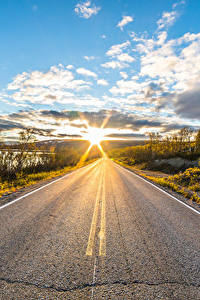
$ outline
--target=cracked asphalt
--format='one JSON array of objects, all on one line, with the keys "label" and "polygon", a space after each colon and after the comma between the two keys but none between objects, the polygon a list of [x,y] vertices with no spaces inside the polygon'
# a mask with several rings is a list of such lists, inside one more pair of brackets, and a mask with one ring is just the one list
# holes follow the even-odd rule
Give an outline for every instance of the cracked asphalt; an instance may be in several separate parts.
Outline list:
[{"label": "cracked asphalt", "polygon": [[93,164],[74,172],[54,183],[0,210],[0,299],[6,300],[39,299],[163,299],[193,300],[200,299],[200,237],[199,214],[178,202],[111,161],[105,158]]}]

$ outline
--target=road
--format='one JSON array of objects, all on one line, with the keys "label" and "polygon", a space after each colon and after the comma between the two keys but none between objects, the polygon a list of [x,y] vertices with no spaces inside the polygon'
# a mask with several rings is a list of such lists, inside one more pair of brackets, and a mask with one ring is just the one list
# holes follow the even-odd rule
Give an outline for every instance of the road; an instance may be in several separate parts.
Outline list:
[{"label": "road", "polygon": [[120,166],[107,159],[102,159],[97,162],[72,173],[55,182],[0,210],[0,299],[6,300],[39,299],[165,299],[193,300],[200,299],[200,242],[199,225],[200,215]]}]

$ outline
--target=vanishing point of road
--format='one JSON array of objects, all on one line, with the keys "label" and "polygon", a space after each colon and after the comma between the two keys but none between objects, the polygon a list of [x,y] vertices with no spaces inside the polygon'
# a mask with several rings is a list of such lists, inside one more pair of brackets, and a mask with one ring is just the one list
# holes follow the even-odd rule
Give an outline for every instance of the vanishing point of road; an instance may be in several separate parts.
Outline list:
[{"label": "vanishing point of road", "polygon": [[104,158],[92,164],[78,170],[0,209],[0,299],[6,300],[41,299],[164,299],[193,300],[200,299],[200,235],[199,226],[200,214],[179,202],[134,174]]}]

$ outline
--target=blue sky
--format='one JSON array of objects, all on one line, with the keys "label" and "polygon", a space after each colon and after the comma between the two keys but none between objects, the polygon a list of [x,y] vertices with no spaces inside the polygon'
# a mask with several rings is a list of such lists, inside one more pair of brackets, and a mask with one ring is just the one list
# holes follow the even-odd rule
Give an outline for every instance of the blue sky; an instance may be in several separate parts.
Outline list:
[{"label": "blue sky", "polygon": [[[92,126],[99,126],[101,121],[109,115],[109,121],[106,125],[107,133],[143,137],[150,131],[173,132],[184,126],[192,126],[197,130],[200,125],[200,22],[199,18],[200,10],[200,4],[198,0],[175,1],[143,0],[138,1],[126,0],[93,0],[89,1],[65,0],[56,1],[52,0],[9,0],[0,2],[0,20],[1,36],[0,59],[0,129],[3,135],[11,139],[22,129],[28,127],[35,128],[42,137],[59,137],[72,134],[81,136],[85,129],[85,121]],[[71,109],[85,114],[78,113],[74,118],[69,117]]]}]

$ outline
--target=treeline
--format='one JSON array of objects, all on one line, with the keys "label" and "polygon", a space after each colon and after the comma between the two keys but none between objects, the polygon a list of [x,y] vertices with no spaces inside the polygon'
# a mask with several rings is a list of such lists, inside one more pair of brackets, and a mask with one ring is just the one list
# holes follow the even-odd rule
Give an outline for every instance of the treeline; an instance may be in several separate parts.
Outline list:
[{"label": "treeline", "polygon": [[190,128],[183,128],[176,133],[172,135],[163,137],[158,133],[149,133],[149,139],[145,145],[141,146],[137,146],[129,147],[122,149],[115,149],[109,152],[110,157],[121,161],[126,163],[130,165],[138,164],[146,162],[150,163],[157,159],[166,159],[176,157],[181,157],[185,159],[195,160],[199,157],[200,153],[200,130],[196,133]]},{"label": "treeline", "polygon": [[[28,174],[58,170],[68,166],[75,166],[80,160],[82,156],[89,146],[89,142],[82,143],[82,146],[74,148],[73,146],[59,145],[59,147],[55,146],[50,147],[47,149],[44,147],[38,147],[37,142],[35,138],[32,130],[28,129],[19,133],[19,139],[17,143],[11,145],[1,142],[0,145],[0,181],[13,181],[18,177],[22,177]],[[90,152],[86,160],[90,160],[101,156],[98,150],[95,148],[90,150]]]}]

